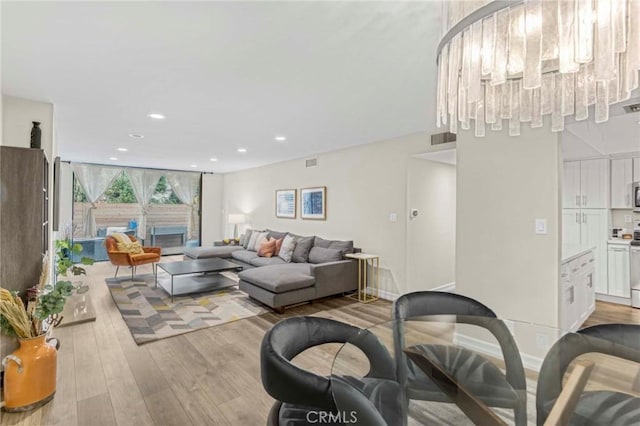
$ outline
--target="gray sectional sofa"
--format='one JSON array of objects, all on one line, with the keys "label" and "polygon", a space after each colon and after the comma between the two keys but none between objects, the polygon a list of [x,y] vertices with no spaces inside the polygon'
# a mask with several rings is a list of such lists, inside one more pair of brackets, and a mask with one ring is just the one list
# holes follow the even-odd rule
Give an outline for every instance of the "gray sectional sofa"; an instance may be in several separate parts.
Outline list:
[{"label": "gray sectional sofa", "polygon": [[[239,288],[251,297],[281,313],[286,306],[357,290],[357,261],[344,258],[344,254],[360,251],[349,241],[327,240],[316,236],[306,237],[289,234],[294,238],[295,244],[291,260],[287,262],[277,254],[272,257],[260,257],[256,251],[247,248],[249,238],[243,238],[239,246],[222,246],[190,248],[185,251],[185,260],[217,257],[227,259],[243,266],[243,271],[238,274],[240,279]],[[269,230],[252,232],[268,232],[268,238],[282,239],[289,233]]]}]

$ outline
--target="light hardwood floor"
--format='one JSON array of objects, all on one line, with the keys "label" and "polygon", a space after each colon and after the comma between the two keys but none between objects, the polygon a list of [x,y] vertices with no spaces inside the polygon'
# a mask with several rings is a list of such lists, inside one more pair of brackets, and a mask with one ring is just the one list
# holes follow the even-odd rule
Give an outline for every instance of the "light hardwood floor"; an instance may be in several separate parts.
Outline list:
[{"label": "light hardwood floor", "polygon": [[[112,276],[114,269],[107,261],[89,267],[89,275],[83,280],[91,286],[91,296],[97,312],[96,322],[55,329],[61,344],[58,359],[58,377],[57,392],[53,401],[40,409],[20,414],[1,413],[1,425],[59,425],[63,426],[126,425],[263,425],[273,401],[263,389],[260,378],[259,347],[264,333],[281,318],[297,315],[318,315],[366,327],[390,318],[391,303],[384,301],[363,305],[346,298],[332,298],[286,310],[284,315],[270,313],[138,346],[133,340],[104,283],[104,276]],[[323,345],[296,358],[296,363],[320,374],[329,374],[333,356],[340,345]],[[640,322],[640,311],[605,303],[598,303],[596,311],[588,320],[589,325],[604,322]],[[138,273],[151,273],[151,266],[139,267]],[[163,262],[175,259],[164,257]]]}]

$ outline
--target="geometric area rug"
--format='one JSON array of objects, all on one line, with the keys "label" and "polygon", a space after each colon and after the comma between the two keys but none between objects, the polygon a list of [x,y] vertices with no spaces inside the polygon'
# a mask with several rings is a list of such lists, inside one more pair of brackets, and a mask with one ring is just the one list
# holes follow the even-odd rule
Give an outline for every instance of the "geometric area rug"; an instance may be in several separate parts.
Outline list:
[{"label": "geometric area rug", "polygon": [[[174,297],[172,304],[170,295],[159,287],[154,289],[154,274],[136,275],[134,282],[130,277],[106,278],[105,281],[118,308],[135,341],[138,345],[242,319],[268,312],[266,308],[251,299],[236,286],[214,291],[207,291]],[[235,274],[222,273],[228,277],[232,277],[237,282]]]}]

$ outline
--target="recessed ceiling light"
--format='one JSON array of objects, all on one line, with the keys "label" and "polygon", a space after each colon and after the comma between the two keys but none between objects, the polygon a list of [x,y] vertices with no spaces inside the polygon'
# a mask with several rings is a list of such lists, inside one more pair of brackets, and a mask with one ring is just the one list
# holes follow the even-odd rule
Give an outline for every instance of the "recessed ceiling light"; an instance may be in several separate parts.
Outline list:
[{"label": "recessed ceiling light", "polygon": [[219,161],[218,160],[217,158],[210,158],[210,161],[215,162]]},{"label": "recessed ceiling light", "polygon": [[119,159],[116,157],[110,157],[109,160],[113,161],[117,161]]},{"label": "recessed ceiling light", "polygon": [[198,166],[196,164],[192,164],[191,166],[192,168],[196,168]]},{"label": "recessed ceiling light", "polygon": [[166,118],[163,114],[155,113],[149,113],[147,116],[150,118],[158,120],[162,120]]},{"label": "recessed ceiling light", "polygon": [[286,141],[286,137],[284,136],[276,136],[275,139],[277,141]]},{"label": "recessed ceiling light", "polygon": [[128,136],[135,139],[140,139],[144,138],[144,135],[136,134],[132,134],[134,133],[128,135]]},{"label": "recessed ceiling light", "polygon": [[126,148],[120,147],[116,149],[119,151],[122,152],[126,152],[129,150]]},{"label": "recessed ceiling light", "polygon": [[238,147],[237,152],[242,153],[246,153],[247,151],[247,149],[245,148],[239,148]]}]

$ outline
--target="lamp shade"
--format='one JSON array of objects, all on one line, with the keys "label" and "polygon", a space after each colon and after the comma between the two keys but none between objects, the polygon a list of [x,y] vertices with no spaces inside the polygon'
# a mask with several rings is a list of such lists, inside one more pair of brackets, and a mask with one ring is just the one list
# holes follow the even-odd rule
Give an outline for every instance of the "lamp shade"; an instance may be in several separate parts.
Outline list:
[{"label": "lamp shade", "polygon": [[228,218],[228,222],[231,224],[240,224],[244,223],[246,219],[244,214],[229,214]]}]

